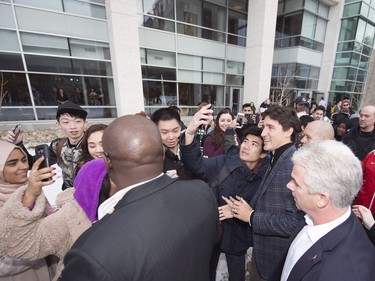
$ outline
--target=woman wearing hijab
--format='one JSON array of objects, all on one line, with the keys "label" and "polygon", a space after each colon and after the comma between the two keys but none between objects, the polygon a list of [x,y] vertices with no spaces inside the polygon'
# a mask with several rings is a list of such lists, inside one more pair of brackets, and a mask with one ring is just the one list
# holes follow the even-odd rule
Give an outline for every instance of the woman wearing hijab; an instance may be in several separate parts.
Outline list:
[{"label": "woman wearing hijab", "polygon": [[[13,257],[22,258],[30,260],[34,260],[51,255],[57,256],[60,260],[54,280],[58,280],[63,268],[63,258],[80,235],[90,227],[97,219],[97,209],[101,202],[109,197],[107,196],[102,196],[102,183],[104,178],[107,174],[104,159],[96,159],[88,162],[81,168],[74,181],[74,188],[67,189],[58,195],[56,200],[57,206],[57,210],[53,213],[47,216],[44,215],[47,204],[47,201],[41,190],[42,186],[47,184],[41,180],[51,176],[49,173],[41,174],[45,169],[37,170],[38,167],[42,160],[38,159],[33,166],[29,178],[29,184],[18,189],[15,193],[4,206],[0,218],[2,222],[0,229],[0,254],[6,254]],[[112,196],[113,188],[110,193]]]},{"label": "woman wearing hijab", "polygon": [[[19,147],[7,142],[0,141],[0,216],[2,217],[4,203],[8,201],[12,194],[18,189],[25,185],[28,179],[27,176],[28,167],[27,156]],[[45,259],[41,259],[36,261],[29,261],[14,259],[9,257],[1,252],[0,257],[0,281],[50,281],[48,269]],[[16,239],[10,235],[8,239],[11,240]],[[4,225],[5,221],[1,220],[1,225]]]}]

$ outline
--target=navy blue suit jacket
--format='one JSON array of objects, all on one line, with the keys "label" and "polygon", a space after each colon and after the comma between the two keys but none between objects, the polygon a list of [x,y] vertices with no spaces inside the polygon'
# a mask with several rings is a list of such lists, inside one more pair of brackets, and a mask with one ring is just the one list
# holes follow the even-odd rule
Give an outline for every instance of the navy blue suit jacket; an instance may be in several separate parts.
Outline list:
[{"label": "navy blue suit jacket", "polygon": [[[362,226],[354,214],[352,213],[348,219],[328,233],[319,240],[309,249],[305,253],[297,262],[293,268],[287,280],[290,281],[328,281],[336,280],[345,281],[370,281],[375,280],[375,249],[369,240]],[[305,224],[303,220],[289,241],[289,245],[284,252],[283,256],[271,277],[268,281],[279,281],[281,276],[284,264],[290,245]]]}]

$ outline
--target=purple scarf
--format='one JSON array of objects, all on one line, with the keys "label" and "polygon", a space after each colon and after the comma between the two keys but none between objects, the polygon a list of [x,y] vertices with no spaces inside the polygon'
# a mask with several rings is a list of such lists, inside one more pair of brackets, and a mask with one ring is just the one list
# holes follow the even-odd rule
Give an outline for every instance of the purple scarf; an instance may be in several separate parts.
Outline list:
[{"label": "purple scarf", "polygon": [[107,172],[105,163],[103,158],[99,158],[90,161],[83,165],[76,176],[73,184],[75,188],[74,197],[75,199],[86,214],[90,221],[95,222],[97,219],[96,215],[98,206],[100,192],[103,180]]}]

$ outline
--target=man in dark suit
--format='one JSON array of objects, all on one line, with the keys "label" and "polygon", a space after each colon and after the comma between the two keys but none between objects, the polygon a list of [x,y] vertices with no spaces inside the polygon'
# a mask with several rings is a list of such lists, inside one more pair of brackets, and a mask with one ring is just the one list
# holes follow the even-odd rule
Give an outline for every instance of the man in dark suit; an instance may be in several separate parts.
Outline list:
[{"label": "man in dark suit", "polygon": [[252,261],[253,265],[250,274],[250,279],[253,281],[264,280],[268,279],[275,267],[287,243],[289,237],[295,229],[298,223],[298,220],[303,218],[303,213],[296,208],[291,191],[286,186],[291,178],[292,165],[291,158],[296,149],[293,141],[295,140],[300,128],[300,123],[295,111],[292,107],[272,106],[263,113],[264,116],[262,136],[264,143],[264,149],[271,152],[271,163],[261,182],[259,187],[249,205],[243,198],[232,198],[225,201],[231,206],[234,217],[249,223],[253,234],[253,256]]},{"label": "man in dark suit", "polygon": [[351,209],[351,204],[362,183],[362,170],[360,162],[347,146],[339,142],[330,140],[312,142],[314,143],[303,147],[294,154],[292,159],[293,163],[292,179],[288,184],[288,188],[292,191],[297,207],[306,212],[305,219],[291,238],[282,258],[269,281],[296,281],[329,280],[352,281],[369,281],[375,279],[375,249],[367,237],[363,228]]},{"label": "man in dark suit", "polygon": [[105,216],[80,237],[65,258],[65,269],[62,274],[62,280],[99,281],[137,280],[142,281],[208,280],[210,255],[214,245],[218,241],[219,225],[217,207],[214,197],[208,185],[201,180],[178,181],[163,174],[163,147],[159,131],[153,122],[141,116],[134,115],[120,117],[111,123],[105,131],[103,137],[103,147],[105,152],[108,172],[112,180],[120,190],[113,196],[103,203],[99,209],[99,217]]}]

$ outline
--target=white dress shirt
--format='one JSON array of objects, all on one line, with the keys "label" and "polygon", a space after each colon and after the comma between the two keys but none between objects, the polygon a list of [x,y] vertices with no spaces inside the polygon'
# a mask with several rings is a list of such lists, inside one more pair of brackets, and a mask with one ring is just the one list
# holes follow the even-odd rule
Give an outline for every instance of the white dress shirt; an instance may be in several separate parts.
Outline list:
[{"label": "white dress shirt", "polygon": [[163,173],[158,176],[149,180],[138,183],[127,187],[117,192],[112,196],[106,200],[99,206],[98,211],[98,218],[99,220],[103,218],[106,214],[110,214],[113,213],[114,209],[117,204],[126,194],[128,192],[134,188],[158,178],[162,176],[165,173]]},{"label": "white dress shirt", "polygon": [[349,206],[345,214],[341,216],[335,220],[325,224],[314,225],[309,215],[305,214],[305,220],[307,225],[300,231],[293,241],[289,249],[284,265],[281,278],[281,281],[286,281],[288,278],[290,273],[297,262],[308,249],[321,238],[329,232],[348,219],[351,213],[351,209]]}]

